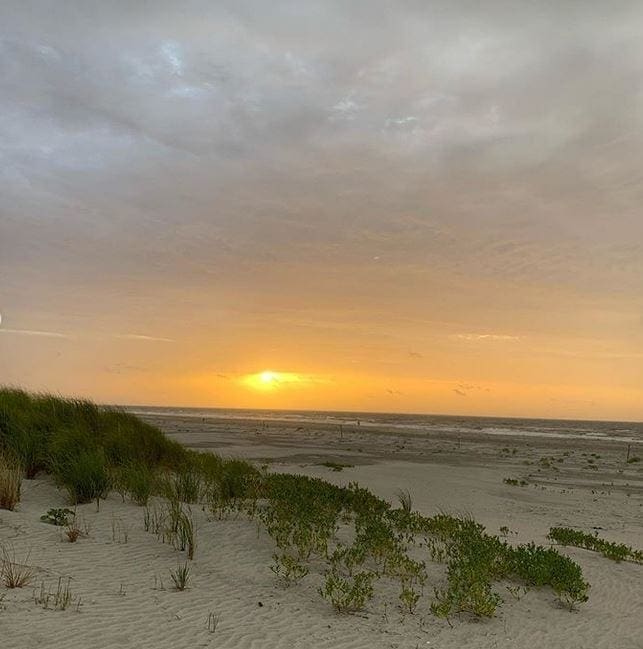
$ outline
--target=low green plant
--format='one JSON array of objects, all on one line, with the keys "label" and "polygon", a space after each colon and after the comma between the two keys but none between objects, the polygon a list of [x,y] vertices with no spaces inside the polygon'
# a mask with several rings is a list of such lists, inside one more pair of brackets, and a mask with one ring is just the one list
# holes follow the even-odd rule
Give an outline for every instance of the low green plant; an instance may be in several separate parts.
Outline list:
[{"label": "low green plant", "polygon": [[513,486],[527,486],[528,482],[523,479],[508,478],[504,478],[503,481],[506,484]]},{"label": "low green plant", "polygon": [[70,518],[75,516],[75,511],[68,508],[53,508],[48,510],[46,514],[41,515],[40,520],[43,522],[57,526],[65,527],[69,525]]},{"label": "low green plant", "polygon": [[508,571],[519,578],[529,586],[539,586],[550,585],[558,598],[572,610],[579,604],[586,602],[588,598],[589,584],[584,581],[581,568],[568,557],[560,554],[551,548],[544,548],[533,543],[529,543],[515,548],[507,548],[507,557]]},{"label": "low green plant", "polygon": [[634,549],[624,544],[619,544],[601,539],[597,533],[591,534],[570,528],[562,527],[551,527],[547,538],[562,545],[579,547],[598,552],[605,557],[617,562],[624,561],[630,561],[638,563],[643,563],[643,551]]},{"label": "low green plant", "polygon": [[362,610],[366,604],[373,596],[374,592],[373,585],[376,575],[370,571],[362,571],[352,576],[344,576],[331,569],[326,575],[323,586],[319,590],[321,596],[330,602],[335,610],[342,613],[354,612]]},{"label": "low green plant", "polygon": [[355,465],[343,463],[331,461],[326,461],[319,464],[322,466],[329,468],[334,471],[339,472],[346,468],[353,468]]},{"label": "low green plant", "polygon": [[189,582],[190,576],[190,570],[189,566],[187,562],[183,564],[178,565],[175,570],[170,570],[170,575],[173,582],[176,590],[180,591],[184,591],[187,587]]},{"label": "low green plant", "polygon": [[272,571],[280,580],[286,586],[299,582],[309,573],[309,569],[296,557],[288,553],[275,554],[273,556],[273,563],[270,567]]},{"label": "low green plant", "polygon": [[[71,577],[61,577],[58,579],[56,592],[49,589],[45,590],[44,582],[41,582],[40,590],[34,593],[34,602],[46,610],[66,610],[76,598],[72,593],[71,588]],[[80,606],[80,598],[77,603],[77,610]]]},{"label": "low green plant", "polygon": [[399,598],[401,602],[403,608],[407,610],[410,614],[414,613],[418,603],[421,596],[421,593],[414,588],[410,586],[404,585],[400,593]]}]

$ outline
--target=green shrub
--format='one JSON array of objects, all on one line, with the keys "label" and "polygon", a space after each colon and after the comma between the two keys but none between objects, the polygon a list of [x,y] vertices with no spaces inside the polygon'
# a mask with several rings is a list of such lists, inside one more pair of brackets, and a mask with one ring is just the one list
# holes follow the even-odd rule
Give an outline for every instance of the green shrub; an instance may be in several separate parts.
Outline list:
[{"label": "green shrub", "polygon": [[40,520],[43,522],[57,526],[65,527],[69,525],[71,518],[75,517],[75,512],[68,508],[53,508],[48,510],[46,514],[41,515]]},{"label": "green shrub", "polygon": [[624,561],[632,561],[638,563],[643,563],[643,551],[633,549],[633,548],[624,544],[619,544],[599,538],[597,533],[593,534],[589,534],[581,531],[563,527],[552,527],[549,532],[548,539],[567,546],[574,546],[598,552],[604,556],[617,562]]},{"label": "green shrub", "polygon": [[321,596],[329,601],[337,612],[354,612],[362,610],[368,601],[372,598],[374,593],[373,584],[375,574],[368,571],[363,571],[348,577],[343,576],[332,570],[327,573],[323,587],[319,589]]},{"label": "green shrub", "polygon": [[581,568],[569,558],[560,554],[551,548],[543,548],[532,543],[508,549],[509,571],[531,586],[539,586],[550,585],[559,598],[571,608],[588,600],[589,584],[583,580]]},{"label": "green shrub", "polygon": [[302,579],[309,573],[309,569],[296,557],[286,552],[281,554],[273,554],[273,562],[271,569],[284,585],[288,585],[299,582]]}]

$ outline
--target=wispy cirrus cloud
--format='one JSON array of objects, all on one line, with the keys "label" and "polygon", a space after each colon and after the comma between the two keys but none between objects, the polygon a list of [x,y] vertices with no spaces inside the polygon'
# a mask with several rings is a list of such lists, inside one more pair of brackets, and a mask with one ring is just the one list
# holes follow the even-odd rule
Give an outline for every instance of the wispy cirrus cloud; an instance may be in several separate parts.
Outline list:
[{"label": "wispy cirrus cloud", "polygon": [[130,333],[124,334],[116,334],[115,337],[116,338],[124,340],[143,341],[148,342],[161,342],[172,343],[176,341],[170,338],[164,337]]},{"label": "wispy cirrus cloud", "polygon": [[36,330],[6,328],[0,328],[0,333],[19,335],[65,339],[69,339],[73,336],[59,332]]},{"label": "wispy cirrus cloud", "polygon": [[456,334],[451,336],[452,339],[462,340],[471,342],[480,341],[484,341],[517,342],[523,339],[519,336],[505,334],[487,333],[467,333],[465,334]]}]

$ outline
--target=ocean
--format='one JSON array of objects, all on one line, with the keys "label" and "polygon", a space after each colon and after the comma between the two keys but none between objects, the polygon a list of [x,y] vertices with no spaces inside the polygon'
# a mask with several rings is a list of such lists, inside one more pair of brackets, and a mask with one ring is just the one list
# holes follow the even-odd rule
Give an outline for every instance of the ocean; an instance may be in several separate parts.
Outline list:
[{"label": "ocean", "polygon": [[281,410],[168,407],[142,406],[127,406],[127,410],[136,414],[145,415],[254,420],[261,421],[357,426],[366,429],[370,427],[412,431],[429,435],[438,432],[461,433],[473,433],[478,432],[490,435],[507,436],[579,438],[637,443],[643,442],[643,423],[623,422],[485,417],[334,411]]}]

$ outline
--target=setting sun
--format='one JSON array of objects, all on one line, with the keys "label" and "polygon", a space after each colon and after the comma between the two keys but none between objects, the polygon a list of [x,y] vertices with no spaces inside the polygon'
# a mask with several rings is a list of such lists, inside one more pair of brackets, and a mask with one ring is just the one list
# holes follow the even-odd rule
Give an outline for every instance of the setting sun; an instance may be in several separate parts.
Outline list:
[{"label": "setting sun", "polygon": [[242,384],[256,390],[274,390],[288,385],[299,384],[305,380],[298,374],[289,372],[278,372],[270,370],[265,370],[258,373],[243,376],[241,380]]},{"label": "setting sun", "polygon": [[259,378],[262,383],[267,384],[273,384],[278,382],[278,375],[271,371],[268,370],[261,373]]}]

